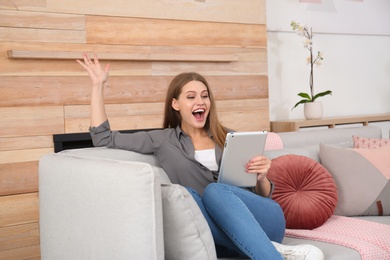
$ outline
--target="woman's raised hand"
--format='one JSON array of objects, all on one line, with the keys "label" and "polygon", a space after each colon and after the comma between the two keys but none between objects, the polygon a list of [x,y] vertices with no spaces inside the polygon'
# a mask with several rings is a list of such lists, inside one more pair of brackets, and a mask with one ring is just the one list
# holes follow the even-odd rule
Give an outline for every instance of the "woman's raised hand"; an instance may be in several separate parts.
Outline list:
[{"label": "woman's raised hand", "polygon": [[91,96],[91,117],[90,115],[91,123],[91,127],[96,127],[102,124],[107,118],[104,103],[104,83],[108,80],[109,64],[107,64],[103,70],[102,66],[100,64],[96,54],[95,53],[92,61],[89,56],[84,53],[83,56],[83,60],[77,60],[78,63],[87,70],[92,81]]},{"label": "woman's raised hand", "polygon": [[84,53],[83,56],[83,61],[81,60],[77,60],[77,61],[80,65],[86,69],[94,85],[102,85],[107,81],[109,69],[110,65],[108,63],[103,70],[102,66],[101,66],[97,56],[94,52],[93,56],[93,60],[92,61],[88,55],[89,54]]}]

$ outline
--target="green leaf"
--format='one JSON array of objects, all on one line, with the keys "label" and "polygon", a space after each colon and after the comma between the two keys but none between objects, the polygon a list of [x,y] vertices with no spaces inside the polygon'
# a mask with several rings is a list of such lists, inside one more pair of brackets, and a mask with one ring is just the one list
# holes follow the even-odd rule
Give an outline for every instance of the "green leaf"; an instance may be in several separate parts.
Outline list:
[{"label": "green leaf", "polygon": [[298,106],[298,105],[310,102],[310,101],[306,99],[302,99],[304,100],[301,100],[295,104],[293,108],[290,110],[292,110]]},{"label": "green leaf", "polygon": [[332,95],[332,91],[328,90],[323,92],[322,92],[315,95],[313,98],[312,102],[314,102],[317,98],[322,97],[328,95]]},{"label": "green leaf", "polygon": [[312,101],[311,98],[311,96],[309,94],[301,92],[302,93],[298,93],[298,97],[299,96],[306,99],[310,102]]}]

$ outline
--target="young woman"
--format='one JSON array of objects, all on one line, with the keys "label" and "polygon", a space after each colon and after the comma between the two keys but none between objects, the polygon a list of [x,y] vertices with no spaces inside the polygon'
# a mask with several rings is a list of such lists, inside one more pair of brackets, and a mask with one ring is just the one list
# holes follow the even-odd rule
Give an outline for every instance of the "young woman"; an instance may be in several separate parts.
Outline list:
[{"label": "young woman", "polygon": [[257,174],[257,185],[250,190],[217,183],[219,165],[227,131],[218,120],[214,98],[207,82],[201,75],[192,72],[180,74],[173,79],[169,87],[166,98],[163,130],[157,130],[146,132],[139,132],[132,134],[122,134],[116,131],[111,131],[105,110],[103,90],[108,77],[109,64],[103,70],[95,53],[92,61],[88,55],[84,54],[82,59],[77,62],[86,69],[92,81],[91,104],[91,125],[90,132],[95,146],[103,146],[124,149],[144,153],[154,153],[172,182],[187,187],[203,213],[210,227],[219,256],[230,257],[245,256],[254,259],[288,259],[299,256],[306,257],[301,259],[323,259],[322,252],[317,248],[307,245],[302,245],[298,247],[290,247],[279,244],[284,237],[285,221],[283,213],[279,205],[268,197],[272,195],[273,185],[267,178],[267,172],[272,162],[264,156],[253,157],[245,166],[248,173]]}]

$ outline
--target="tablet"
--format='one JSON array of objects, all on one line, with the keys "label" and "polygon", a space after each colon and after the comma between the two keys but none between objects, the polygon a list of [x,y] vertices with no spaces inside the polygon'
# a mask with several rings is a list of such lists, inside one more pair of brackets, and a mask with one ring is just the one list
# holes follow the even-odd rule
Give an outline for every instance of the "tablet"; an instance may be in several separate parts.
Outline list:
[{"label": "tablet", "polygon": [[221,164],[219,172],[218,183],[223,183],[241,187],[252,187],[256,186],[257,174],[247,173],[245,170],[245,166],[249,161],[255,157],[263,154],[266,141],[267,133],[266,131],[259,131],[257,132],[240,132],[228,133],[226,137],[225,146],[222,156]]}]

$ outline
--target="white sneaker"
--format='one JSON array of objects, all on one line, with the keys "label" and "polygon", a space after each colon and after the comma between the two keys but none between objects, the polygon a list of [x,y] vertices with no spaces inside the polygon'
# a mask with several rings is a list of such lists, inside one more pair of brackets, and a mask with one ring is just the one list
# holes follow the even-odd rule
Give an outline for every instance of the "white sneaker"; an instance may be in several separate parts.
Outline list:
[{"label": "white sneaker", "polygon": [[294,246],[290,246],[281,244],[274,242],[272,242],[272,243],[280,254],[283,256],[284,260],[323,260],[324,258],[323,252],[317,247],[307,244],[302,244]]}]

